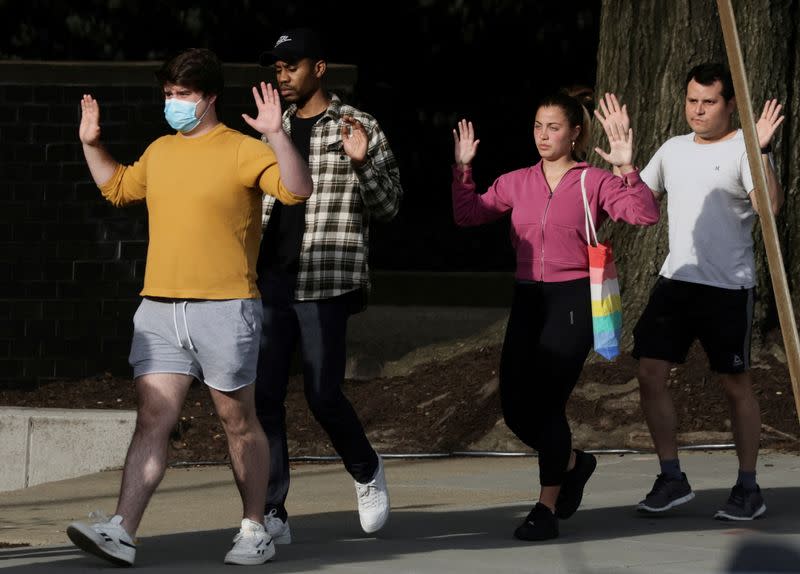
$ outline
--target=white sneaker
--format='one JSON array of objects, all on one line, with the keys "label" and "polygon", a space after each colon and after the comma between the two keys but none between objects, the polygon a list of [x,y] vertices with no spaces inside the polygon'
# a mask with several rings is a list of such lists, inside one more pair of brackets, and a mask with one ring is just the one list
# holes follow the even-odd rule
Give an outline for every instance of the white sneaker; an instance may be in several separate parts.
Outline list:
[{"label": "white sneaker", "polygon": [[121,566],[132,566],[135,558],[136,546],[128,533],[121,525],[123,517],[117,514],[109,519],[103,515],[92,513],[92,517],[98,516],[99,521],[93,523],[75,522],[69,525],[66,532],[70,540],[78,547],[87,552]]},{"label": "white sneaker", "polygon": [[264,517],[265,528],[275,544],[290,544],[292,540],[290,528],[288,520],[284,521],[277,516],[277,510],[273,508]]},{"label": "white sneaker", "polygon": [[355,482],[361,528],[367,533],[372,533],[381,529],[388,519],[390,511],[390,502],[387,488],[382,460],[379,455],[379,463],[375,475],[371,481],[365,484]]},{"label": "white sneaker", "polygon": [[233,548],[226,554],[224,562],[228,564],[247,565],[254,565],[263,564],[275,556],[275,547],[263,524],[244,518],[241,522],[240,530],[233,539]]}]

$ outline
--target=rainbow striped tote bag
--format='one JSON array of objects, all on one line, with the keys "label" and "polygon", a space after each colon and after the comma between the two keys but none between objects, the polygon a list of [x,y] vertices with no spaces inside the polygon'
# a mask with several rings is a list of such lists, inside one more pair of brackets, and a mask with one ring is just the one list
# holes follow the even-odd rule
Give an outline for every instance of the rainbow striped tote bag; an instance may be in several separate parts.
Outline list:
[{"label": "rainbow striped tote bag", "polygon": [[586,169],[581,173],[581,187],[585,211],[585,219],[590,278],[590,284],[594,341],[594,350],[609,361],[621,353],[619,348],[622,326],[622,307],[616,268],[614,263],[611,245],[598,242],[596,231],[592,218],[585,187]]}]

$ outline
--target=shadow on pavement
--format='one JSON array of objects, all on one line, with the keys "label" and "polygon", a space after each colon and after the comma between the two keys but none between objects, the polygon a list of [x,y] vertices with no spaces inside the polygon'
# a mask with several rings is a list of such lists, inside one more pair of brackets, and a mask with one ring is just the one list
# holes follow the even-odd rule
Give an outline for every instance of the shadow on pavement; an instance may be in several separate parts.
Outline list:
[{"label": "shadow on pavement", "polygon": [[[598,541],[619,545],[619,553],[625,552],[632,539],[671,533],[741,533],[743,529],[753,535],[744,540],[756,549],[731,557],[728,572],[756,571],[737,568],[765,548],[768,556],[781,562],[797,555],[798,551],[774,541],[760,545],[753,538],[800,533],[796,510],[800,505],[799,488],[764,489],[769,509],[765,519],[740,524],[712,520],[712,514],[728,495],[728,490],[699,491],[695,500],[665,516],[639,516],[631,506],[584,509],[569,520],[560,522],[561,538],[545,543],[526,543],[515,540],[510,533],[528,512],[528,505],[510,505],[477,509],[420,511],[419,507],[395,508],[388,524],[377,537],[368,537],[360,531],[356,512],[340,512],[290,517],[294,544],[277,547],[276,558],[270,567],[271,572],[312,572],[338,565],[344,572],[348,563],[355,569],[370,571],[369,563],[405,557],[414,561],[416,572],[450,571],[443,562],[449,551],[458,550],[463,569],[464,552],[473,552],[484,561],[490,556],[496,556],[493,571],[517,571],[525,561],[529,548],[531,564],[537,564],[537,552],[546,546],[560,550],[560,571],[579,572],[609,572],[606,566],[588,560],[581,543]],[[223,567],[222,560],[236,529],[205,531],[144,538],[139,541],[136,572],[211,572]],[[0,550],[0,571],[25,573],[42,572],[73,573],[116,569],[71,547],[28,548]],[[15,559],[40,562],[4,569],[3,563]],[[510,563],[503,561],[504,549],[516,554]],[[781,572],[776,565],[757,572]],[[674,538],[667,552],[676,553]],[[769,544],[781,548],[781,552],[769,550]]]}]

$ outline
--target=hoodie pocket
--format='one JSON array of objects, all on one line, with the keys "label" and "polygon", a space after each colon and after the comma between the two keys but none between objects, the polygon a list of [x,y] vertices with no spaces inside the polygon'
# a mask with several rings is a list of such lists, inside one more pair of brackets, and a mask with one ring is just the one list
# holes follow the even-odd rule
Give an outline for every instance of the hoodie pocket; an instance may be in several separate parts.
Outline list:
[{"label": "hoodie pocket", "polygon": [[572,264],[569,267],[585,267],[588,271],[588,258],[587,245],[579,230],[574,227],[549,223],[547,227],[544,239],[544,256],[547,261]]}]

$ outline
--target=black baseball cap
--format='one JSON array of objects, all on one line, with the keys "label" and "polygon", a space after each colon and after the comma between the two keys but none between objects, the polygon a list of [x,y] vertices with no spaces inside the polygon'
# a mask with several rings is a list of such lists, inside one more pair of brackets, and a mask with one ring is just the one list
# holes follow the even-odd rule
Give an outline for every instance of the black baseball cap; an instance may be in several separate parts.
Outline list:
[{"label": "black baseball cap", "polygon": [[280,60],[288,62],[295,62],[305,57],[316,59],[324,59],[324,54],[320,37],[310,28],[293,28],[283,32],[276,41],[272,49],[264,52],[260,55],[259,62],[262,66],[269,66]]}]

